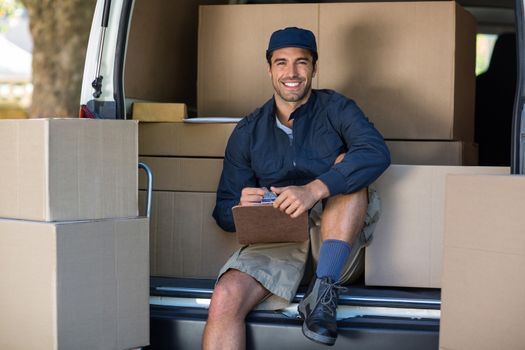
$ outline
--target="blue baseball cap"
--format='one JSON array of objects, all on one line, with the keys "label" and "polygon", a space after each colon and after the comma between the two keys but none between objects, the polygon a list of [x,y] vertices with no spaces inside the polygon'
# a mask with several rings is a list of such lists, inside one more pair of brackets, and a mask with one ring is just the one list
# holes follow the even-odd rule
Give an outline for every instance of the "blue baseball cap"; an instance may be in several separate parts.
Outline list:
[{"label": "blue baseball cap", "polygon": [[293,47],[301,48],[309,50],[312,54],[315,63],[318,56],[315,36],[310,30],[294,27],[287,27],[287,28],[276,31],[271,35],[266,55],[268,61],[274,51],[281,48]]}]

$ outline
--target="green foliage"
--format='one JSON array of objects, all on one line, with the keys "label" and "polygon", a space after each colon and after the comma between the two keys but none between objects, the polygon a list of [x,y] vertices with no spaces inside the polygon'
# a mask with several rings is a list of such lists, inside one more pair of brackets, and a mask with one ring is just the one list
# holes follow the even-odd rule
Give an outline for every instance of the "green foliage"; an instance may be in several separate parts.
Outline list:
[{"label": "green foliage", "polygon": [[7,24],[10,16],[12,16],[16,11],[17,10],[23,8],[23,6],[20,0],[0,0],[0,33],[4,32],[7,28]]},{"label": "green foliage", "polygon": [[0,0],[0,17],[8,17],[12,15],[17,9],[19,9],[23,8],[23,6],[20,0]]},{"label": "green foliage", "polygon": [[476,75],[482,74],[488,69],[490,62],[494,46],[497,39],[497,35],[489,34],[478,34],[476,40]]}]

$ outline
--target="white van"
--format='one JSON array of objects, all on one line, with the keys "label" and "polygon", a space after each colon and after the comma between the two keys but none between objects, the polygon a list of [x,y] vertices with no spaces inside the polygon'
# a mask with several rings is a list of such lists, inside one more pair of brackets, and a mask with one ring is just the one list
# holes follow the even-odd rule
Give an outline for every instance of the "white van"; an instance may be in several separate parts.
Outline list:
[{"label": "white van", "polygon": [[[198,5],[237,3],[232,1],[197,0],[193,1],[131,0],[98,0],[93,21],[86,58],[81,96],[81,116],[95,118],[132,119],[132,103],[136,101],[185,102],[189,107],[189,117],[200,116],[197,107],[197,71]],[[338,311],[339,337],[334,349],[438,349],[440,322],[441,292],[438,288],[371,287],[360,280],[340,296]],[[185,274],[166,276],[161,274],[151,276],[150,315],[151,324],[150,349],[200,349],[202,333],[207,316],[207,309],[215,281],[211,275],[206,278]],[[516,103],[510,108],[514,110],[512,137],[509,133],[507,143],[512,144],[510,162],[514,174],[524,174],[524,134],[522,53],[524,49],[524,3],[518,0],[459,0],[461,4],[477,19],[479,33],[498,35],[503,32],[515,31],[517,36],[518,59]],[[292,306],[284,310],[273,312],[254,311],[247,317],[247,347],[251,349],[318,349],[318,345],[305,338],[301,332],[301,322],[297,317],[296,308],[305,291],[305,285],[299,291]],[[231,55],[243,53],[240,49]],[[267,1],[274,4],[281,1]]]}]

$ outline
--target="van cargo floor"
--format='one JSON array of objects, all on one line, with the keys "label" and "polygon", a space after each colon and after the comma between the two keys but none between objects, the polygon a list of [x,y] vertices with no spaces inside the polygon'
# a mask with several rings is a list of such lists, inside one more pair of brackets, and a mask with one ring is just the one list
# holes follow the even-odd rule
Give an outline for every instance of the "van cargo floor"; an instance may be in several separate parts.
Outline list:
[{"label": "van cargo floor", "polygon": [[[440,307],[440,289],[396,288],[366,287],[361,281],[349,287],[340,297],[338,311],[338,321],[339,337],[333,349],[438,349]],[[147,349],[200,349],[202,333],[207,316],[207,309],[215,280],[210,279],[168,278],[152,277],[150,286],[151,334],[151,346]],[[316,349],[320,347],[303,336],[301,330],[301,320],[297,319],[296,307],[307,287],[303,286],[299,290],[293,304],[285,310],[273,311],[254,311],[247,316],[247,349]]]}]

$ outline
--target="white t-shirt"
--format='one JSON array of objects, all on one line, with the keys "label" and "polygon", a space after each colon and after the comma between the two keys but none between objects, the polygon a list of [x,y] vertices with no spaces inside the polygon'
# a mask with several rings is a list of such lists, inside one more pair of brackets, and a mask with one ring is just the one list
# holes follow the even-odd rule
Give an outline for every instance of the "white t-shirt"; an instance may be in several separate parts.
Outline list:
[{"label": "white t-shirt", "polygon": [[280,122],[279,118],[276,115],[276,123],[277,127],[284,131],[287,135],[291,143],[293,140],[293,130]]}]

